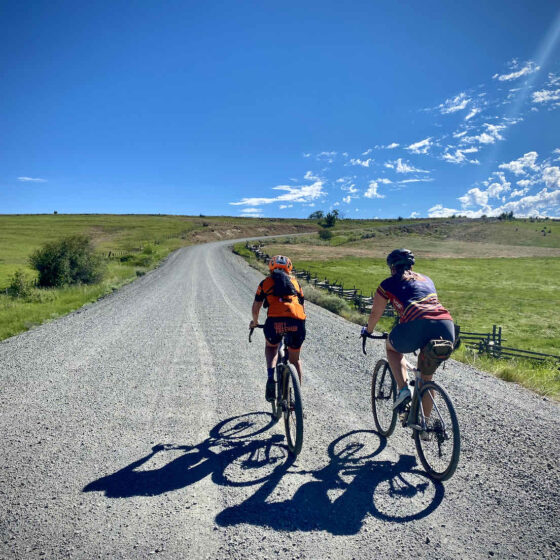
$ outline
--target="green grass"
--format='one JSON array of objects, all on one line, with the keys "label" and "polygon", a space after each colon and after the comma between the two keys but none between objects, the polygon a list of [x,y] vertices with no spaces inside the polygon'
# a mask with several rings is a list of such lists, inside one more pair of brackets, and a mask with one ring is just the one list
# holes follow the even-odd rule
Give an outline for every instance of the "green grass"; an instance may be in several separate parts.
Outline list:
[{"label": "green grass", "polygon": [[[191,243],[234,236],[251,235],[290,228],[294,230],[316,230],[319,226],[306,220],[277,220],[221,217],[198,217],[145,215],[0,215],[0,340],[14,335],[40,323],[65,314],[114,290],[154,267],[170,252]],[[106,257],[109,252],[123,254],[122,259],[105,258],[106,272],[103,280],[98,284],[66,287],[57,289],[33,289],[31,295],[25,298],[14,298],[5,294],[11,278],[17,270],[22,270],[27,278],[33,280],[38,275],[29,265],[29,256],[37,249],[46,243],[74,234],[84,234],[91,238],[97,251]]]},{"label": "green grass", "polygon": [[[415,269],[433,278],[440,300],[451,312],[455,320],[465,331],[486,332],[492,329],[493,324],[503,327],[504,345],[522,349],[559,355],[560,323],[553,314],[558,304],[560,269],[560,258],[521,258],[517,259],[433,259],[420,262]],[[356,287],[367,295],[375,291],[376,287],[389,274],[383,259],[370,259],[348,258],[325,261],[295,261],[295,268],[308,270],[322,278],[340,282],[347,288]],[[520,381],[544,394],[560,395],[560,380],[557,370],[549,364],[535,367],[525,360],[519,362],[487,360],[483,365],[503,377]],[[392,319],[383,319],[379,326],[381,330],[390,330]],[[536,372],[527,376],[527,366]]]}]

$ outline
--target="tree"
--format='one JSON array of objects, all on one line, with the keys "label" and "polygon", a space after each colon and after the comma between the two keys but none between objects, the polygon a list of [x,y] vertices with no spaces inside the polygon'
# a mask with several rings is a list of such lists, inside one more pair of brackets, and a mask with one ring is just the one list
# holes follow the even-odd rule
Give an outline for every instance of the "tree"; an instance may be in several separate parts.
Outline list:
[{"label": "tree", "polygon": [[324,219],[323,227],[333,227],[336,223],[336,222],[339,218],[339,214],[338,210],[335,209],[328,213],[327,214]]},{"label": "tree", "polygon": [[319,220],[323,218],[324,217],[324,213],[322,210],[318,210],[309,215],[309,219],[314,220]]}]

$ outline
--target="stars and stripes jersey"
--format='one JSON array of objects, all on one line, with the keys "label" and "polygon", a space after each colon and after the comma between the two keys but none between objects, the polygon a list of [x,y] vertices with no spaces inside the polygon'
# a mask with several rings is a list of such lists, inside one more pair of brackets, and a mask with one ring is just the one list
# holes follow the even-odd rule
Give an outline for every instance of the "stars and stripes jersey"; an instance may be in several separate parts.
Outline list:
[{"label": "stars and stripes jersey", "polygon": [[405,323],[419,319],[453,320],[450,314],[439,301],[433,281],[428,277],[415,272],[409,272],[402,278],[392,276],[382,281],[377,290],[378,294],[391,302],[400,318],[399,323]]}]

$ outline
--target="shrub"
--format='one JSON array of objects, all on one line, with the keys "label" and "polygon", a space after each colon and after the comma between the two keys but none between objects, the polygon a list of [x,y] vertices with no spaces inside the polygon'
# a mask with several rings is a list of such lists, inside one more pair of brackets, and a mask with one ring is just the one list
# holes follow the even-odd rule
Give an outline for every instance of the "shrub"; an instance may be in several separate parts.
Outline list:
[{"label": "shrub", "polygon": [[322,230],[318,232],[319,238],[323,240],[329,240],[333,237],[333,233],[329,230]]},{"label": "shrub", "polygon": [[13,297],[27,298],[31,295],[33,288],[33,283],[25,274],[22,270],[17,270],[11,278],[10,283],[8,289],[8,294]]},{"label": "shrub", "polygon": [[81,235],[74,235],[46,244],[31,255],[29,260],[32,267],[38,271],[39,275],[38,282],[41,287],[56,287],[71,284],[91,284],[100,281],[103,275],[100,258],[95,253],[88,237]]}]

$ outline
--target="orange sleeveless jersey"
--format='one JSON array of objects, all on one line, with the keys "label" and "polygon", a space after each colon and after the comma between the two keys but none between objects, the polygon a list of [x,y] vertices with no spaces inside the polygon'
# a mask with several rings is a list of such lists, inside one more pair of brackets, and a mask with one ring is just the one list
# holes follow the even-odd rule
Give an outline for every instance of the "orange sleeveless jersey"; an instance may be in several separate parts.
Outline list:
[{"label": "orange sleeveless jersey", "polygon": [[[268,303],[268,317],[287,317],[304,320],[306,317],[303,304],[299,301],[298,295],[291,295],[280,297],[273,296],[274,280],[269,276],[259,284],[255,297],[255,301],[262,301],[266,300]],[[303,291],[295,278],[289,277],[299,295],[303,298]]]}]

